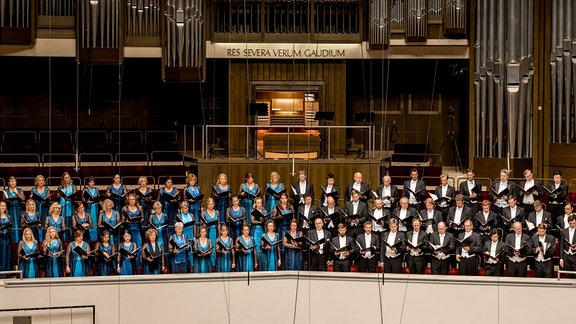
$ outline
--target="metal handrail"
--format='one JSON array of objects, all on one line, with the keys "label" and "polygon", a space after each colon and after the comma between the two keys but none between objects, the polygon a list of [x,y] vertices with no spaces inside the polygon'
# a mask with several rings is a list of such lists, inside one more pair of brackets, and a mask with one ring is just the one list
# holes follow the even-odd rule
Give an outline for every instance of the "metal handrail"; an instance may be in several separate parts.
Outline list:
[{"label": "metal handrail", "polygon": [[557,270],[557,280],[560,280],[561,278],[561,274],[572,274],[576,275],[576,271],[561,270]]},{"label": "metal handrail", "polygon": [[23,271],[21,270],[14,270],[10,271],[0,271],[0,276],[11,275],[18,275],[19,279],[22,280],[23,278]]}]

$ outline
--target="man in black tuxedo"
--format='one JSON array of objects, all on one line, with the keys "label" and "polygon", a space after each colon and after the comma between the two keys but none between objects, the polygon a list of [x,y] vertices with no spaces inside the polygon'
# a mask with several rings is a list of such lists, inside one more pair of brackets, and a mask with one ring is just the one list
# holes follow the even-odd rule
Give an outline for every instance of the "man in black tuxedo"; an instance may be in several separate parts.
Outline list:
[{"label": "man in black tuxedo", "polygon": [[508,260],[506,266],[509,277],[526,277],[527,273],[527,267],[528,263],[527,258],[531,251],[531,244],[530,237],[522,232],[522,222],[516,221],[513,225],[513,232],[508,234],[505,239],[506,248],[506,252]]},{"label": "man in black tuxedo", "polygon": [[464,200],[462,195],[458,194],[455,199],[455,206],[449,208],[447,219],[447,223],[449,227],[449,232],[451,232],[454,236],[458,236],[464,229],[464,221],[469,219],[471,220],[474,215],[472,212],[471,208],[464,204]]},{"label": "man in black tuxedo", "polygon": [[481,245],[484,246],[486,242],[490,241],[490,237],[493,229],[498,227],[499,216],[491,211],[491,202],[488,200],[483,200],[481,204],[483,210],[476,212],[473,220],[474,230],[480,235],[481,239]]},{"label": "man in black tuxedo", "polygon": [[333,173],[328,173],[326,177],[326,187],[321,187],[322,189],[321,200],[321,206],[327,206],[327,196],[331,196],[333,197],[336,204],[337,206],[338,204],[338,200],[340,196],[340,189],[335,183],[335,177]]},{"label": "man in black tuxedo", "polygon": [[399,193],[396,185],[391,184],[391,180],[390,176],[386,175],[383,178],[383,184],[376,189],[376,193],[378,197],[382,198],[383,203],[383,207],[391,213],[396,206],[398,202],[399,198]]},{"label": "man in black tuxedo", "polygon": [[360,200],[366,203],[371,197],[371,189],[368,183],[363,182],[362,173],[360,172],[355,172],[353,177],[354,181],[348,185],[345,191],[345,201],[346,203],[352,200],[352,192],[353,190],[357,191],[360,195]]},{"label": "man in black tuxedo", "polygon": [[404,243],[405,237],[404,233],[398,231],[398,220],[392,217],[388,222],[389,231],[384,233],[381,239],[381,249],[380,265],[383,269],[384,273],[402,273],[402,265],[404,249]]},{"label": "man in black tuxedo", "polygon": [[[327,271],[327,266],[329,250],[329,242],[331,238],[330,232],[323,229],[323,222],[321,218],[316,218],[314,222],[315,229],[308,231],[307,236],[309,243],[310,262],[309,267],[311,271]],[[324,238],[325,241],[321,243],[317,243]]]},{"label": "man in black tuxedo", "polygon": [[459,271],[460,275],[470,275],[475,276],[477,273],[479,260],[478,255],[482,252],[482,248],[479,234],[473,231],[473,224],[472,220],[468,219],[464,221],[464,231],[458,235],[458,240],[461,242],[466,242],[465,240],[472,236],[470,243],[466,244],[458,243],[456,250],[456,261],[459,262]]},{"label": "man in black tuxedo", "polygon": [[310,194],[304,194],[304,205],[299,206],[298,209],[297,220],[300,227],[302,231],[304,236],[305,236],[308,230],[313,227],[314,219],[321,216],[319,208],[315,205],[312,204],[313,200]]},{"label": "man in black tuxedo", "polygon": [[459,193],[463,195],[466,204],[470,206],[473,211],[478,211],[478,201],[481,200],[481,191],[482,187],[481,183],[475,180],[475,174],[474,169],[470,168],[466,170],[466,181],[460,183],[459,188]]},{"label": "man in black tuxedo", "polygon": [[[352,238],[346,234],[347,231],[345,223],[339,223],[337,229],[338,227],[338,235],[331,239],[331,255],[333,266],[333,272],[350,272],[351,266],[351,260],[354,258],[357,247]],[[347,247],[344,249],[342,248]]]},{"label": "man in black tuxedo", "polygon": [[421,230],[421,226],[422,222],[419,218],[412,219],[412,224],[413,230],[406,233],[406,250],[409,251],[408,260],[409,274],[425,274],[426,262],[425,256],[424,254],[427,249],[426,245],[427,236],[425,231]]},{"label": "man in black tuxedo", "polygon": [[[568,218],[568,228],[563,229],[561,233],[560,242],[561,246],[560,253],[560,260],[559,264],[562,270],[571,271],[576,271],[576,217],[573,213]],[[576,277],[573,275],[567,275],[567,277]]]},{"label": "man in black tuxedo", "polygon": [[521,223],[523,228],[525,228],[524,223],[524,209],[516,204],[516,197],[510,196],[508,199],[508,206],[502,210],[502,216],[503,216],[501,224],[501,228],[503,229],[504,233],[508,233],[513,231],[513,224],[517,221]]},{"label": "man in black tuxedo", "polygon": [[546,225],[547,229],[552,229],[552,215],[548,212],[543,210],[542,204],[538,199],[533,203],[534,211],[530,212],[526,220],[527,232],[528,235],[534,234],[537,230],[538,225],[542,223]]},{"label": "man in black tuxedo", "polygon": [[564,205],[564,214],[559,216],[556,220],[556,226],[563,230],[569,227],[569,217],[570,215],[574,215],[573,212],[573,208],[571,202],[567,201]]},{"label": "man in black tuxedo", "polygon": [[552,225],[555,226],[557,218],[564,214],[564,204],[568,197],[568,185],[563,181],[562,177],[562,173],[559,169],[553,172],[553,181],[548,184],[547,188],[548,202],[547,207],[547,211],[551,213],[552,219]]},{"label": "man in black tuxedo", "polygon": [[532,253],[534,256],[534,268],[536,277],[545,278],[554,278],[554,264],[552,258],[555,252],[556,246],[556,241],[555,237],[547,233],[547,225],[544,223],[540,223],[537,227],[537,233],[533,235],[531,239]]},{"label": "man in black tuxedo", "polygon": [[358,272],[376,272],[376,268],[378,260],[377,256],[380,246],[379,240],[378,236],[372,233],[372,222],[368,220],[363,223],[364,233],[358,234],[355,240],[358,246],[359,244],[358,263]]},{"label": "man in black tuxedo", "polygon": [[440,175],[440,185],[435,188],[434,194],[436,199],[434,200],[436,204],[436,209],[442,213],[443,219],[447,219],[447,215],[453,201],[456,195],[455,188],[448,184],[448,173],[444,173]]},{"label": "man in black tuxedo", "polygon": [[518,196],[520,200],[520,206],[524,208],[524,218],[526,218],[530,212],[534,211],[534,203],[536,200],[540,200],[543,195],[542,182],[541,180],[534,179],[532,170],[526,169],[523,173],[525,180],[519,182],[517,188]]},{"label": "man in black tuxedo", "polygon": [[366,221],[367,213],[367,204],[360,200],[360,192],[353,190],[351,194],[353,200],[346,202],[346,207],[345,211],[347,216],[345,220],[348,230],[347,230],[350,236],[355,239],[357,235],[363,232],[362,224]]},{"label": "man in black tuxedo", "polygon": [[494,228],[490,231],[490,240],[486,241],[483,248],[485,259],[484,266],[485,272],[485,276],[502,276],[504,273],[504,263],[502,262],[504,255],[505,244],[500,240],[500,229]]},{"label": "man in black tuxedo", "polygon": [[418,172],[416,168],[412,168],[410,172],[410,180],[404,181],[403,191],[402,196],[408,198],[409,205],[417,210],[422,209],[422,203],[426,197],[426,185],[424,181],[418,178]]},{"label": "man in black tuxedo", "polygon": [[418,218],[418,211],[410,206],[409,207],[408,198],[402,197],[399,202],[399,207],[395,208],[389,219],[396,218],[398,221],[399,231],[405,233],[412,230],[412,219]]},{"label": "man in black tuxedo", "polygon": [[516,186],[514,182],[508,180],[509,176],[509,171],[506,169],[502,169],[500,172],[500,179],[495,180],[491,185],[489,195],[490,199],[493,204],[493,210],[498,214],[502,214],[502,209],[508,206],[507,202],[509,196],[515,196],[515,192]]},{"label": "man in black tuxedo", "polygon": [[436,204],[431,198],[427,198],[424,202],[425,208],[419,211],[419,216],[423,223],[422,225],[427,234],[430,234],[437,231],[437,224],[444,221],[443,215],[440,211],[435,208]]},{"label": "man in black tuxedo", "polygon": [[320,208],[321,219],[322,218],[324,222],[324,228],[330,232],[333,237],[339,234],[337,228],[338,224],[344,221],[341,214],[341,209],[337,206],[333,197],[328,195],[327,200],[327,206]]},{"label": "man in black tuxedo", "polygon": [[379,197],[373,200],[374,207],[369,215],[372,222],[372,233],[376,234],[379,238],[385,230],[386,220],[390,217],[389,211],[384,208],[384,204],[382,198]]},{"label": "man in black tuxedo", "polygon": [[314,202],[314,188],[312,183],[307,180],[307,175],[305,170],[299,170],[298,173],[299,181],[292,183],[290,188],[291,194],[293,201],[294,206],[299,206],[304,205],[304,196],[307,194],[311,196]]},{"label": "man in black tuxedo", "polygon": [[439,222],[437,226],[437,231],[430,234],[428,240],[434,247],[430,249],[432,253],[431,266],[431,273],[439,275],[447,275],[448,273],[450,263],[449,261],[450,255],[454,253],[455,249],[455,245],[452,234],[446,232],[446,226],[444,222]]}]

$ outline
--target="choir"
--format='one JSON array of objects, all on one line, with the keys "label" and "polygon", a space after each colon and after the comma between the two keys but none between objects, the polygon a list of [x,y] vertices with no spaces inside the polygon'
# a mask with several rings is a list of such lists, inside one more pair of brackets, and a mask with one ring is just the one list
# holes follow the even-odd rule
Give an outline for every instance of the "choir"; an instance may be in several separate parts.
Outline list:
[{"label": "choir", "polygon": [[533,178],[531,169],[524,172],[525,181],[508,181],[508,170],[500,170],[500,177],[483,191],[472,169],[467,170],[466,179],[457,189],[448,184],[448,175],[442,173],[434,190],[429,190],[414,168],[401,191],[393,184],[389,176],[384,176],[381,183],[374,191],[358,171],[346,188],[343,201],[333,173],[328,174],[319,201],[314,201],[314,185],[308,181],[306,171],[298,171],[298,181],[285,187],[277,172],[272,172],[264,190],[255,182],[253,172],[247,172],[237,192],[233,192],[226,174],[219,174],[207,198],[200,192],[197,175],[189,174],[182,189],[176,188],[169,176],[160,190],[149,189],[146,177],[140,177],[136,188],[128,190],[117,173],[102,195],[91,176],[79,195],[69,173],[64,173],[56,194],[51,195],[43,176],[37,176],[29,195],[19,188],[15,177],[10,177],[0,204],[0,272],[11,270],[16,265],[25,278],[41,277],[130,275],[139,274],[230,272],[234,271],[323,270],[398,273],[417,273],[504,276],[526,276],[529,268],[538,277],[553,277],[556,264],[564,270],[576,271],[576,216],[568,199],[568,189],[560,171],[555,171],[548,186]]}]

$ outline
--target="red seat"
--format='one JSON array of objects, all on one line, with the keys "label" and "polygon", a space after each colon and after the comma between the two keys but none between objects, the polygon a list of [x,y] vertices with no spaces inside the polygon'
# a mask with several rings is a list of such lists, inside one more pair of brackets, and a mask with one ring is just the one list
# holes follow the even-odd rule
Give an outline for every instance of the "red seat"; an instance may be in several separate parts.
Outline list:
[{"label": "red seat", "polygon": [[459,269],[457,268],[450,268],[448,272],[449,275],[459,275]]}]

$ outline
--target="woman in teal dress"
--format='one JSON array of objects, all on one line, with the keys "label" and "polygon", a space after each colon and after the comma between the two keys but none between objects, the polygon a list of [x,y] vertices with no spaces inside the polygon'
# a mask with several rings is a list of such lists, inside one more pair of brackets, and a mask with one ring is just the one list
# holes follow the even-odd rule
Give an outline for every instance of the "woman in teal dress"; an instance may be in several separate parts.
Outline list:
[{"label": "woman in teal dress", "polygon": [[148,228],[148,223],[149,217],[152,212],[152,198],[153,194],[151,189],[148,186],[148,180],[146,176],[140,176],[138,180],[138,187],[134,189],[134,193],[137,197],[138,203],[142,208],[143,212],[143,220],[142,224],[143,228]]},{"label": "woman in teal dress", "polygon": [[187,185],[182,191],[182,199],[188,203],[190,211],[194,216],[196,224],[199,224],[200,220],[201,207],[202,199],[198,196],[201,194],[200,189],[198,185],[197,178],[195,174],[189,173],[187,176]]},{"label": "woman in teal dress", "polygon": [[109,232],[111,244],[117,247],[119,244],[119,234],[121,231],[121,226],[117,225],[121,222],[120,214],[113,208],[115,203],[110,199],[105,199],[102,203],[102,210],[100,213],[98,221],[98,227],[100,231],[106,230]]},{"label": "woman in teal dress", "polygon": [[[45,178],[41,175],[37,175],[34,182],[34,186],[31,190],[30,194],[30,198],[34,200],[36,204],[36,210],[40,215],[40,220],[42,225],[45,224],[45,219],[49,216],[50,200],[51,195],[49,188],[45,184]],[[45,240],[44,239],[45,230],[42,228],[39,232],[39,236],[41,241]]]},{"label": "woman in teal dress", "polygon": [[239,197],[235,195],[231,197],[232,205],[226,211],[226,219],[232,239],[234,240],[241,235],[242,225],[245,224],[246,216],[246,210],[240,206],[240,202]]},{"label": "woman in teal dress", "polygon": [[[74,233],[74,240],[68,246],[66,253],[66,272],[72,277],[83,277],[89,275],[89,265],[90,245],[86,242],[83,241],[83,231],[77,229]],[[82,249],[77,251],[77,248]]]},{"label": "woman in teal dress", "polygon": [[113,275],[117,267],[116,265],[117,257],[116,252],[116,248],[111,242],[110,238],[110,234],[107,230],[103,230],[100,235],[100,240],[96,246],[96,252],[95,275],[100,276],[108,276]]},{"label": "woman in teal dress", "polygon": [[125,185],[121,183],[121,178],[119,174],[115,174],[113,178],[112,184],[108,185],[107,190],[105,194],[109,199],[111,199],[114,204],[114,208],[117,212],[121,212],[126,203],[126,195],[128,191]]},{"label": "woman in teal dress", "polygon": [[43,240],[42,248],[44,259],[45,277],[63,277],[63,261],[62,257],[65,253],[64,248],[62,241],[58,238],[58,232],[55,227],[48,227],[46,231],[46,236],[44,242]]},{"label": "woman in teal dress", "polygon": [[179,192],[177,188],[173,186],[173,181],[171,177],[167,177],[163,188],[158,191],[158,195],[156,200],[162,204],[162,209],[168,218],[168,222],[167,235],[169,237],[174,233],[175,217],[178,212],[179,207],[178,202],[180,198]]},{"label": "woman in teal dress", "polygon": [[145,232],[146,242],[143,247],[142,258],[142,263],[143,267],[142,272],[145,274],[160,274],[164,271],[165,267],[164,258],[164,247],[161,243],[157,241],[158,234],[155,229],[150,228]]},{"label": "woman in teal dress", "polygon": [[[126,201],[126,206],[122,210],[122,219],[126,225],[126,229],[130,231],[132,242],[136,245],[137,249],[142,247],[142,238],[141,234],[142,229],[142,225],[144,215],[142,207],[139,204],[135,194],[129,194]],[[141,268],[141,250],[138,250],[136,258],[136,264],[137,268]]]},{"label": "woman in teal dress", "polygon": [[189,253],[191,249],[189,239],[186,235],[183,234],[183,224],[180,222],[176,222],[174,226],[175,233],[168,238],[168,251],[171,256],[171,273],[187,273],[189,269],[189,263],[188,259]]},{"label": "woman in teal dress", "polygon": [[[192,241],[196,237],[194,217],[189,211],[189,206],[187,202],[183,201],[180,205],[180,209],[179,213],[175,216],[176,222],[181,222],[183,225],[183,233],[188,239]],[[189,266],[192,267],[194,266],[194,251],[191,251],[188,257],[189,261]]]},{"label": "woman in teal dress", "polygon": [[38,261],[39,251],[38,242],[34,238],[31,228],[24,228],[22,238],[18,245],[18,253],[19,263],[18,267],[22,272],[23,278],[39,278]]},{"label": "woman in teal dress", "polygon": [[[70,176],[68,172],[64,172],[62,176],[61,183],[58,188],[58,194],[59,202],[62,207],[61,215],[64,217],[65,227],[70,228],[72,225],[72,216],[75,212],[74,203],[75,199],[76,189]],[[69,238],[68,232],[64,232],[62,239],[68,242]]]},{"label": "woman in teal dress", "polygon": [[[92,224],[97,224],[100,210],[99,197],[99,192],[95,185],[95,181],[94,177],[90,176],[88,180],[87,186],[83,189],[82,196],[82,201],[85,207],[85,211],[89,216],[91,220]],[[96,242],[98,239],[98,233],[97,228],[89,228],[89,242]]]},{"label": "woman in teal dress", "polygon": [[[303,262],[302,241],[298,241],[294,240],[302,237],[302,232],[298,230],[298,221],[294,219],[289,222],[289,230],[285,234],[283,238],[283,243],[285,250],[285,256],[283,268],[286,270],[303,270]],[[289,234],[290,240],[287,238]]]},{"label": "woman in teal dress", "polygon": [[206,226],[202,225],[199,228],[199,237],[194,240],[193,250],[195,255],[194,260],[194,269],[193,267],[195,273],[207,273],[212,272],[212,268],[210,258],[211,253],[212,255],[213,246],[212,242],[207,236],[207,230]]},{"label": "woman in teal dress", "polygon": [[249,226],[245,224],[242,228],[242,235],[236,239],[235,244],[236,251],[235,255],[237,259],[236,262],[236,270],[239,272],[243,272],[254,271],[258,266],[258,260],[255,248],[255,244],[254,240],[250,235],[250,230]]},{"label": "woman in teal dress", "polygon": [[216,184],[212,188],[212,196],[216,203],[216,208],[219,213],[221,223],[226,222],[226,212],[229,206],[230,198],[232,194],[230,185],[228,183],[228,178],[226,174],[222,173],[218,175],[218,180]]},{"label": "woman in teal dress", "polygon": [[216,272],[230,272],[234,270],[236,265],[234,255],[235,250],[234,247],[234,242],[228,235],[228,228],[225,223],[220,226],[220,235],[216,242],[216,255],[217,253],[216,262]]},{"label": "woman in teal dress", "polygon": [[137,273],[136,262],[137,255],[134,253],[138,247],[135,243],[131,241],[131,235],[130,231],[126,230],[123,234],[123,241],[119,245],[118,252],[118,261],[117,272],[121,275],[134,275]]},{"label": "woman in teal dress", "polygon": [[[216,242],[218,234],[219,222],[219,217],[218,212],[215,208],[215,200],[210,196],[207,200],[207,208],[202,211],[201,222],[206,226],[208,233],[208,237],[212,242]],[[211,265],[212,267],[216,266],[216,244],[213,244],[213,253],[210,254]]]},{"label": "woman in teal dress", "polygon": [[36,240],[40,243],[39,234],[39,230],[41,226],[40,219],[40,215],[36,211],[36,203],[31,199],[26,200],[26,210],[21,214],[20,221],[20,228],[29,228],[31,229]]},{"label": "woman in teal dress", "polygon": [[274,221],[270,220],[265,223],[266,232],[262,235],[261,242],[262,257],[260,261],[261,266],[260,271],[276,271],[281,265],[280,253],[280,249],[281,237],[275,231],[275,225]]},{"label": "woman in teal dress", "polygon": [[267,183],[266,187],[271,188],[274,192],[274,194],[270,194],[267,190],[265,201],[265,209],[268,211],[272,211],[275,207],[277,205],[279,196],[282,191],[285,190],[284,186],[282,182],[280,182],[280,176],[276,171],[272,171],[270,177],[270,182]]},{"label": "woman in teal dress", "polygon": [[254,210],[258,210],[261,214],[265,216],[264,218],[258,218],[251,214],[250,216],[252,225],[252,233],[253,233],[256,246],[256,251],[259,259],[261,259],[261,254],[262,254],[260,246],[262,234],[264,233],[264,225],[267,220],[271,219],[271,214],[268,214],[263,207],[263,201],[262,197],[256,197],[254,200]]},{"label": "woman in teal dress", "polygon": [[15,242],[20,241],[21,237],[22,231],[20,227],[20,219],[22,212],[22,204],[26,199],[24,195],[23,190],[17,186],[17,181],[15,177],[11,176],[8,181],[8,188],[4,192],[4,200],[7,200],[8,214],[10,215],[11,221],[13,227],[12,232],[12,241]]},{"label": "woman in teal dress", "polygon": [[291,220],[295,218],[294,208],[289,204],[287,195],[283,192],[280,196],[280,199],[276,207],[272,212],[272,219],[275,221],[278,233],[282,237],[283,237],[288,228],[288,224]]},{"label": "woman in teal dress", "polygon": [[79,230],[83,232],[83,241],[84,241],[90,244],[91,240],[90,231],[93,226],[92,219],[88,213],[86,213],[84,205],[81,201],[75,202],[76,211],[72,218],[72,228],[75,230]]},{"label": "woman in teal dress", "polygon": [[10,233],[12,226],[11,220],[7,210],[7,203],[4,201],[0,201],[0,271],[8,271],[12,270],[11,265],[11,238]]},{"label": "woman in teal dress", "polygon": [[158,201],[153,204],[152,211],[148,221],[149,227],[156,230],[157,234],[157,239],[158,243],[165,247],[167,242],[167,235],[166,231],[168,223],[167,217],[165,213],[163,213],[162,208],[162,204]]},{"label": "woman in teal dress", "polygon": [[[254,200],[260,193],[260,189],[258,185],[254,181],[253,173],[248,171],[245,175],[245,182],[240,185],[238,196],[241,200],[241,205],[246,211],[246,215],[249,216],[253,208]],[[247,216],[246,223],[251,226],[252,225],[251,218]]]},{"label": "woman in teal dress", "polygon": [[64,217],[61,215],[62,207],[57,201],[51,204],[49,211],[49,216],[45,219],[44,228],[46,232],[49,227],[54,227],[58,233],[58,237],[64,242],[64,233],[68,233],[68,229],[65,225]]}]

